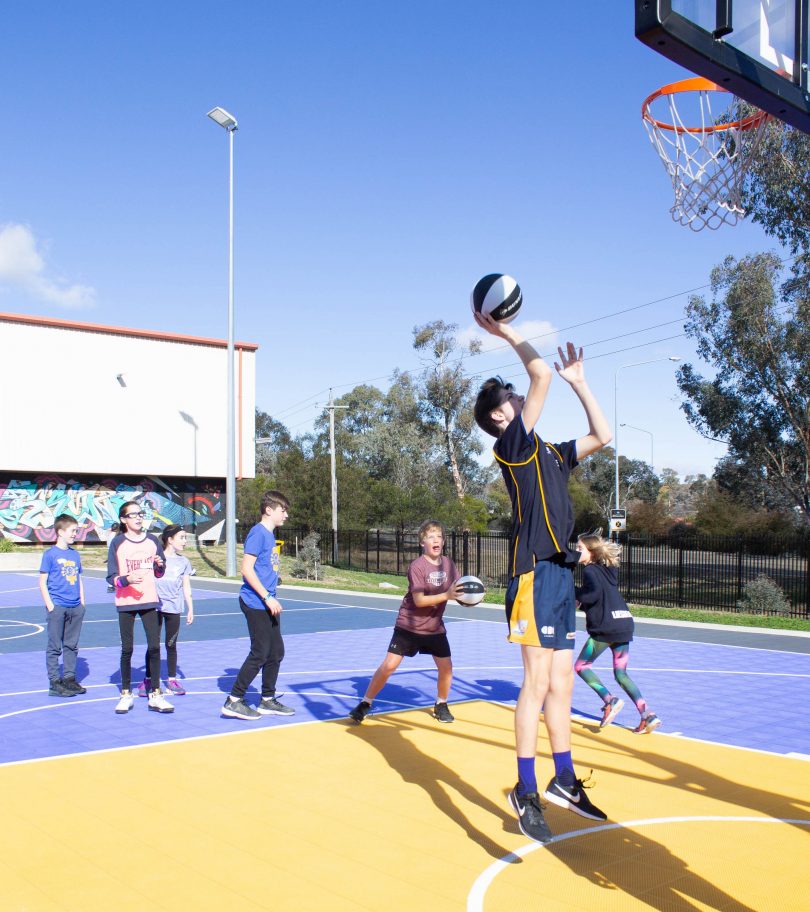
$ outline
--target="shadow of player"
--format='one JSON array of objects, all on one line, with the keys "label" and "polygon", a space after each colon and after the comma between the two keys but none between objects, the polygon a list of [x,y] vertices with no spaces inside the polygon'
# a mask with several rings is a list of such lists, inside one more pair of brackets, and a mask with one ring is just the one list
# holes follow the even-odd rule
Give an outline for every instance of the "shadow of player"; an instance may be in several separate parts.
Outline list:
[{"label": "shadow of player", "polygon": [[463,799],[482,808],[501,820],[505,828],[513,829],[514,822],[505,810],[483,796],[456,772],[419,749],[408,737],[408,733],[416,731],[419,727],[393,716],[381,716],[371,725],[358,726],[351,723],[346,732],[379,751],[392,769],[396,770],[404,781],[422,788],[430,798],[438,811],[458,825],[470,839],[479,845],[492,857],[501,858],[510,851],[497,844],[470,821],[448,794],[448,789],[454,791]]},{"label": "shadow of player", "polygon": [[645,908],[659,909],[663,912],[695,912],[696,908],[716,909],[725,912],[756,912],[752,908],[720,889],[700,875],[690,870],[688,864],[660,843],[638,832],[621,827],[549,844],[546,849],[567,866],[578,877],[586,878],[596,885],[606,890],[620,891],[644,904]]}]

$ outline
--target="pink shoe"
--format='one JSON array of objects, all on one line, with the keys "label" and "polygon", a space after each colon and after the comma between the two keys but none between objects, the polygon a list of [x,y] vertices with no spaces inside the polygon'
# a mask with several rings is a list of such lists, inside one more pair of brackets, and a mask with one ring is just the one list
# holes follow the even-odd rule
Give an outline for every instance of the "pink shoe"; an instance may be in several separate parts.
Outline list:
[{"label": "pink shoe", "polygon": [[139,697],[147,698],[151,689],[151,679],[147,677],[139,684],[137,693]]},{"label": "pink shoe", "polygon": [[175,695],[185,695],[186,691],[182,685],[174,678],[167,679],[167,690],[171,693]]}]

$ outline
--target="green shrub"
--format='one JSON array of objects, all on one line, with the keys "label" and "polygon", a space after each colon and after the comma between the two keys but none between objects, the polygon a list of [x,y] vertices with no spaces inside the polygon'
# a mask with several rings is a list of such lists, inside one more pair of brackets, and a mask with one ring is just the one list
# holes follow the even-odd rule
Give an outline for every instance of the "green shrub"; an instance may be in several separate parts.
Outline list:
[{"label": "green shrub", "polygon": [[753,580],[747,583],[744,589],[742,598],[737,604],[738,609],[745,613],[765,615],[789,616],[791,611],[791,605],[780,587],[772,580],[764,574],[760,574]]},{"label": "green shrub", "polygon": [[14,547],[11,541],[0,534],[0,553],[8,553],[13,551]]},{"label": "green shrub", "polygon": [[304,538],[298,553],[292,564],[291,574],[294,578],[319,580],[321,576],[321,558],[319,545],[320,535],[314,531],[307,534]]}]

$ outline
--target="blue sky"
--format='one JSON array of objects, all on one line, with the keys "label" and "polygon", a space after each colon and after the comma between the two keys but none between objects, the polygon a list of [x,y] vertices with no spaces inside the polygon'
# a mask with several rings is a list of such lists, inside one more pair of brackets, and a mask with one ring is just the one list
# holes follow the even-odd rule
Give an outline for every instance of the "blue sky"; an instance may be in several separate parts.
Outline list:
[{"label": "blue sky", "polygon": [[[236,141],[236,336],[259,344],[256,404],[299,433],[308,430],[333,386],[336,396],[365,381],[385,388],[392,371],[420,367],[412,345],[412,327],[439,318],[470,331],[469,292],[480,275],[496,271],[514,275],[525,292],[521,323],[545,355],[567,338],[585,346],[589,380],[613,422],[614,380],[618,366],[676,355],[694,361],[693,347],[679,336],[686,291],[707,285],[711,268],[727,256],[772,249],[776,245],[752,224],[695,234],[670,220],[671,186],[639,120],[640,102],[658,86],[689,75],[638,42],[633,35],[633,2],[544,5],[531,0],[497,4],[480,0],[289,0],[285,2],[32,2],[4,7],[3,63],[5,138],[0,176],[0,310],[217,337],[227,334],[227,136],[204,115],[219,104],[240,120]],[[673,365],[663,361],[619,373],[619,420],[653,433],[656,468],[711,472],[724,447],[700,440],[679,412]],[[540,429],[550,440],[577,436],[584,427],[574,398],[564,383],[555,380]],[[469,362],[474,372],[521,376],[510,352],[495,351]],[[650,436],[621,428],[620,451],[649,461]]]}]

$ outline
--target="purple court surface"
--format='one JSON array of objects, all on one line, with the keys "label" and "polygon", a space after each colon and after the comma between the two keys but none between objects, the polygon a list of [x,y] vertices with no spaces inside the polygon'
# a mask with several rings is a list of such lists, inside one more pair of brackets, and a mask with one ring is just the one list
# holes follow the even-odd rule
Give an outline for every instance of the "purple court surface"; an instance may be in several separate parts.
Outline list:
[{"label": "purple court surface", "polygon": [[[81,637],[77,674],[89,692],[69,699],[49,697],[44,657],[44,614],[36,573],[0,573],[0,764],[200,737],[223,736],[252,727],[310,723],[344,717],[364,692],[369,678],[385,653],[398,603],[397,598],[285,588],[281,592],[286,653],[278,686],[284,701],[297,710],[294,718],[264,717],[254,724],[220,717],[220,709],[248,648],[244,619],[238,607],[236,585],[200,579],[194,581],[195,623],[180,629],[179,673],[188,693],[171,699],[177,710],[171,716],[148,712],[146,699],[138,699],[132,712],[121,717],[112,712],[119,696],[119,640],[116,613],[103,578],[85,574],[87,611]],[[810,636],[638,621],[628,669],[652,709],[665,723],[653,737],[684,737],[810,759],[810,726],[799,722],[810,699]],[[487,607],[468,609],[453,605],[446,614],[454,664],[451,702],[478,698],[513,705],[521,681],[520,650],[506,642],[502,611]],[[406,660],[375,703],[377,712],[431,706],[435,697],[435,666],[427,656]],[[601,703],[594,693],[577,678],[574,694],[574,713],[587,719],[597,719]],[[137,629],[132,682],[139,682],[144,666],[142,630]],[[639,717],[629,699],[615,724],[634,728]],[[608,687],[613,683],[609,655],[600,659],[594,668]],[[579,630],[577,648],[585,641]],[[254,689],[248,700],[259,700]]]}]

